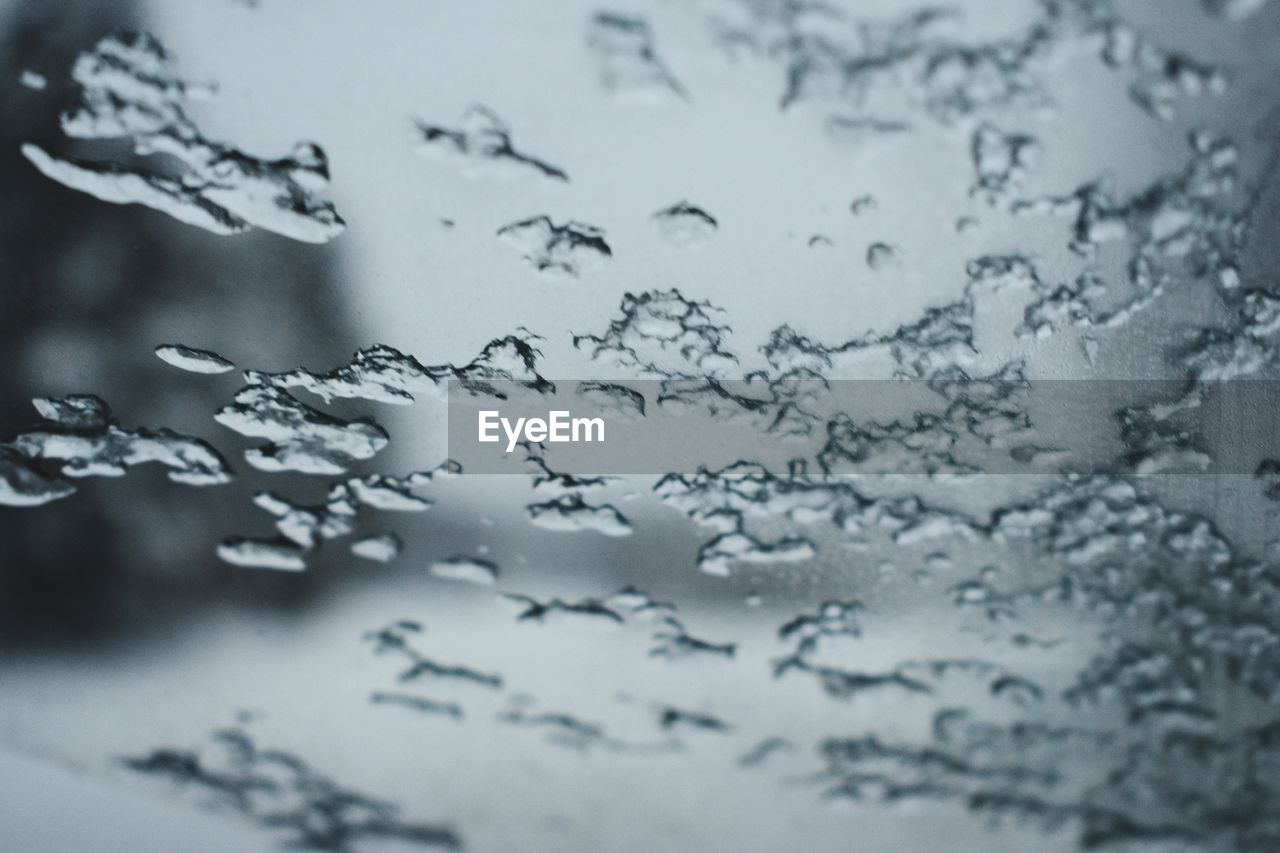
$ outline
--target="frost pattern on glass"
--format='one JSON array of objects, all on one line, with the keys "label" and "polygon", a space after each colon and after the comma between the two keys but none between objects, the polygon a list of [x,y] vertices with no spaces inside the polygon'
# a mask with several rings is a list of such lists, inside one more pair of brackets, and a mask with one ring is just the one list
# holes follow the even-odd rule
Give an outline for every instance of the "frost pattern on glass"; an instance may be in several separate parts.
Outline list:
[{"label": "frost pattern on glass", "polygon": [[[1044,0],[997,11],[709,1],[677,10],[595,11],[551,48],[574,59],[595,104],[567,103],[545,152],[478,105],[453,125],[416,124],[417,152],[478,177],[534,180],[466,185],[485,242],[509,218],[550,209],[552,193],[612,193],[604,229],[543,215],[513,221],[496,232],[539,275],[568,284],[578,302],[519,276],[520,327],[513,334],[506,290],[467,316],[472,361],[445,362],[433,347],[459,317],[450,287],[465,287],[470,271],[449,267],[425,285],[418,356],[378,342],[356,352],[345,365],[247,371],[213,419],[260,444],[244,452],[259,514],[209,542],[239,584],[318,583],[349,576],[354,604],[334,601],[306,612],[286,630],[315,655],[289,650],[326,697],[346,696],[351,725],[298,732],[340,765],[352,739],[427,757],[413,774],[480,791],[460,811],[483,834],[490,821],[520,822],[530,850],[605,845],[631,825],[606,812],[613,797],[650,824],[720,828],[713,808],[702,811],[689,783],[743,799],[732,820],[751,829],[786,819],[800,848],[844,845],[864,829],[867,844],[903,850],[875,834],[917,820],[952,820],[956,847],[1273,850],[1280,846],[1280,577],[1267,539],[1280,500],[1280,460],[1251,459],[1221,507],[1169,473],[1206,470],[1217,452],[1182,416],[1206,404],[1210,382],[1272,379],[1280,352],[1280,301],[1266,244],[1277,159],[1266,122],[1234,128],[1237,73],[1212,38],[1128,20],[1107,0]],[[23,153],[43,174],[105,200],[145,204],[220,234],[259,228],[324,243],[343,229],[321,199],[329,169],[319,148],[305,143],[281,161],[261,160],[205,138],[187,116],[191,100],[212,93],[174,75],[170,56],[149,36],[117,35],[76,62],[77,105],[62,119],[67,136],[97,144],[123,138],[137,155],[171,154],[179,174],[138,166],[132,159],[85,161],[27,144]],[[582,476],[560,469],[554,447],[524,442],[525,475],[476,485],[457,464],[414,471],[449,382],[500,401],[493,383],[513,379],[534,395],[554,388],[550,375],[597,376],[578,391],[623,419],[699,408],[778,442],[818,437],[817,450],[772,467],[752,458],[653,478]],[[614,150],[597,151],[620,188],[593,186],[592,132],[576,120],[614,122],[709,119],[740,129],[723,109],[752,97],[763,114],[837,152],[850,173],[810,208],[762,205],[776,233],[746,233],[752,212],[699,185],[630,187]],[[359,849],[368,841],[460,847],[454,829],[400,819],[398,809],[321,774],[292,752],[256,747],[245,726],[216,734],[210,750],[157,749],[124,762],[133,772],[169,778],[310,849]],[[117,476],[147,460],[161,462],[170,479],[201,486],[232,478],[223,456],[203,440],[169,431],[122,428],[97,396],[35,400],[44,424],[0,445],[0,504],[29,507],[70,498],[77,476]],[[1029,384],[1075,371],[1165,370],[1174,377],[1161,398],[1125,400],[1113,409],[1116,471],[1074,474],[1069,455],[1046,441]],[[904,415],[819,411],[806,384],[858,377],[919,380],[930,404]],[[145,326],[167,377],[215,395],[230,361]],[[483,798],[532,777],[600,784],[598,815]],[[1203,0],[1173,9],[1255,52],[1245,28],[1273,25],[1265,0]],[[429,238],[432,262],[465,245],[467,217],[450,209],[401,225]],[[1034,465],[1034,477],[994,477],[968,454],[978,448]],[[1126,163],[1109,135],[1155,140],[1154,169]],[[907,179],[927,145],[953,171],[937,187]],[[622,386],[623,378],[663,379],[655,400]],[[772,149],[758,128],[731,139],[752,153]],[[858,809],[854,824],[816,810],[848,800]],[[774,163],[788,181],[812,181],[798,161]],[[631,111],[599,95],[677,107]],[[1074,139],[1108,146],[1078,162]],[[340,613],[331,634],[305,613]],[[451,103],[503,93],[451,91]],[[372,768],[358,758],[346,766],[365,780]],[[965,812],[986,821],[964,837]],[[660,238],[651,258],[637,258],[645,241]]]}]

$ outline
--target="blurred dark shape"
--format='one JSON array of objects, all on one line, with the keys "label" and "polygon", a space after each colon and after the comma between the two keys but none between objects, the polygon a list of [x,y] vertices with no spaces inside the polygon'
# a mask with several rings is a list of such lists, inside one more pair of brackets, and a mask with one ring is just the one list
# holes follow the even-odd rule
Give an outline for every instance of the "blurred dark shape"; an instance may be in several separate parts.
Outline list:
[{"label": "blurred dark shape", "polygon": [[[240,377],[195,377],[164,364],[152,354],[157,343],[176,341],[223,352],[242,366],[281,369],[307,362],[330,363],[359,344],[333,321],[345,315],[336,278],[337,251],[263,233],[220,238],[138,206],[111,205],[58,185],[38,173],[18,152],[25,141],[70,155],[128,160],[135,156],[117,145],[69,140],[59,131],[58,113],[74,100],[69,70],[77,54],[116,29],[147,29],[136,4],[117,0],[76,0],[59,4],[19,3],[0,22],[0,57],[10,110],[0,128],[0,175],[7,201],[0,209],[0,236],[8,297],[0,319],[0,436],[5,440],[37,421],[29,400],[34,396],[91,393],[107,399],[123,425],[172,428],[205,438],[220,448],[240,476],[246,473],[239,442],[212,421],[212,412],[231,399]],[[0,639],[7,643],[80,641],[174,626],[174,618],[219,601],[251,599],[275,606],[298,604],[315,592],[318,574],[288,577],[238,570],[218,561],[213,549],[225,536],[262,527],[243,477],[229,486],[194,488],[168,482],[158,471],[138,469],[123,478],[78,480],[78,494],[36,509],[0,507]],[[26,68],[48,77],[47,89],[32,90],[17,83]]]}]

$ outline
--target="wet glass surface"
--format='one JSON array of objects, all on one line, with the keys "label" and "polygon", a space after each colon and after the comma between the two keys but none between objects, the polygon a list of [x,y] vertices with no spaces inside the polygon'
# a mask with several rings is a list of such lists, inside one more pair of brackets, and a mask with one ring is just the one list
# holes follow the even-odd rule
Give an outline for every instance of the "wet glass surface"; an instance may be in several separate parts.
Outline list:
[{"label": "wet glass surface", "polygon": [[[0,848],[18,850],[468,850],[1269,851],[1280,849],[1280,473],[1270,392],[1280,358],[1277,262],[1280,5],[1259,0],[975,0],[948,3],[661,0],[625,4],[106,0],[41,3],[0,2],[7,109],[0,128],[6,303],[0,314]],[[520,443],[518,474],[482,474],[453,459],[447,402],[460,393],[506,406],[501,390],[549,401],[559,385],[634,425],[663,411],[695,412],[714,464],[662,464],[661,446],[607,470],[576,470],[555,443]],[[892,415],[829,405],[842,379],[891,389],[927,400]],[[717,424],[752,433],[738,445],[705,436]],[[1241,389],[1233,408],[1214,408],[1224,386]]]}]

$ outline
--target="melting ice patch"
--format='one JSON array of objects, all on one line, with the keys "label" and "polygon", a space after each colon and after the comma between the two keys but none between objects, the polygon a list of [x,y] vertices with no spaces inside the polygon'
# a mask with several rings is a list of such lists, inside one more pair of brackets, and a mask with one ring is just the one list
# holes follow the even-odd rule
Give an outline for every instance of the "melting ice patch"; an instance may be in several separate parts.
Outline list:
[{"label": "melting ice patch", "polygon": [[[355,532],[358,514],[362,507],[383,511],[420,512],[430,508],[432,501],[413,493],[413,487],[429,482],[441,472],[416,472],[405,478],[374,474],[337,481],[331,484],[324,503],[310,507],[269,492],[255,494],[254,503],[273,517],[278,536],[268,539],[237,537],[224,541],[217,551],[225,562],[244,567],[301,571],[305,569],[307,559],[319,549],[323,541],[347,536]],[[366,535],[350,545],[354,556],[386,563],[399,554],[403,544],[394,533]]]},{"label": "melting ice patch", "polygon": [[617,366],[635,371],[638,376],[669,378],[693,378],[719,374],[737,365],[737,358],[723,347],[730,326],[715,322],[723,312],[709,303],[689,300],[676,289],[625,295],[620,307],[621,316],[611,321],[609,327],[601,334],[574,334],[573,346],[588,351],[593,361],[610,355]]},{"label": "melting ice patch", "polygon": [[495,673],[486,673],[465,665],[457,664],[442,664],[422,654],[411,640],[425,631],[421,624],[410,620],[400,620],[375,631],[367,632],[364,639],[372,643],[375,656],[390,655],[398,658],[407,666],[399,674],[398,681],[403,684],[421,679],[434,681],[445,680],[467,683],[495,690],[500,689],[504,683],[502,677]]},{"label": "melting ice patch", "polygon": [[492,586],[496,583],[500,570],[496,563],[480,558],[458,555],[452,557],[432,562],[429,567],[430,574],[439,578],[467,583],[480,586]]},{"label": "melting ice patch", "polygon": [[250,383],[281,388],[302,388],[329,402],[335,399],[362,399],[391,404],[408,404],[414,402],[414,393],[426,393],[443,400],[448,380],[457,380],[475,391],[482,391],[487,381],[498,380],[517,381],[532,389],[543,390],[552,386],[537,373],[536,366],[540,352],[535,345],[538,337],[521,328],[518,333],[491,340],[476,358],[465,364],[424,365],[414,357],[382,344],[356,352],[350,363],[326,372],[316,372],[301,368],[278,373],[247,371],[246,378]]},{"label": "melting ice patch", "polygon": [[567,602],[557,598],[542,600],[527,595],[502,592],[497,601],[517,613],[517,622],[535,622],[541,624],[564,624],[594,628],[618,628],[624,623],[623,617],[615,610],[597,599],[584,599],[574,602]]},{"label": "melting ice patch", "polygon": [[351,544],[351,553],[356,556],[370,561],[384,563],[389,562],[398,556],[403,547],[401,539],[393,533],[386,533],[367,536],[358,539]]},{"label": "melting ice patch", "polygon": [[898,263],[899,251],[892,245],[881,242],[874,242],[867,247],[865,259],[867,266],[874,271],[882,271],[888,269]]},{"label": "melting ice patch", "polygon": [[532,524],[547,530],[566,532],[593,531],[612,537],[629,536],[633,531],[631,524],[619,510],[610,504],[590,504],[578,494],[570,494],[549,501],[527,505],[526,512]]},{"label": "melting ice patch", "polygon": [[595,58],[602,83],[607,90],[619,99],[652,102],[661,102],[673,99],[688,99],[688,94],[656,55],[651,32],[646,20],[607,12],[599,12],[590,21],[587,43]]},{"label": "melting ice patch", "polygon": [[177,344],[166,344],[155,347],[155,353],[158,358],[166,363],[185,371],[203,374],[222,374],[235,369],[235,365],[215,352],[192,348]]},{"label": "melting ice patch", "polygon": [[989,122],[984,122],[973,134],[971,145],[971,155],[977,178],[971,192],[994,206],[1011,191],[1019,188],[1038,155],[1040,148],[1039,142],[1029,134],[1005,132]]},{"label": "melting ice patch", "polygon": [[433,505],[431,500],[413,493],[412,488],[420,482],[429,482],[434,476],[429,473],[417,473],[406,478],[375,474],[353,478],[334,484],[330,489],[329,502],[339,501],[353,506],[357,504],[384,511],[413,512],[425,511]]},{"label": "melting ice patch", "polygon": [[1251,291],[1237,297],[1238,308],[1232,325],[1228,329],[1206,328],[1197,331],[1183,359],[1191,375],[1205,381],[1237,379],[1254,375],[1268,367],[1280,363],[1280,296],[1263,291]]},{"label": "melting ice patch", "polygon": [[303,572],[306,568],[306,549],[285,538],[269,539],[254,539],[237,537],[226,540],[218,546],[216,552],[219,558],[232,565],[244,568],[265,569],[290,572]]},{"label": "melting ice patch", "polygon": [[690,634],[680,620],[671,616],[667,616],[662,619],[663,627],[653,634],[654,645],[649,652],[649,656],[674,661],[692,658],[715,658],[732,660],[736,652],[737,644],[733,642],[716,642],[703,639]]},{"label": "melting ice patch", "polygon": [[376,705],[386,705],[404,708],[420,713],[450,717],[454,719],[462,719],[465,714],[460,704],[452,702],[445,702],[419,696],[397,692],[383,691],[375,691],[370,696],[370,703]]},{"label": "melting ice patch", "polygon": [[463,116],[458,128],[454,129],[418,122],[417,129],[419,134],[418,151],[424,156],[460,165],[465,174],[476,176],[513,177],[533,175],[556,181],[567,182],[569,177],[562,169],[517,151],[513,146],[507,125],[495,114],[484,106],[473,106]]},{"label": "melting ice patch", "polygon": [[302,548],[310,549],[318,545],[320,540],[337,538],[351,533],[354,528],[355,506],[340,493],[331,493],[325,504],[312,507],[303,506],[270,492],[259,492],[254,499],[254,503],[273,517],[279,533]]},{"label": "melting ice patch", "polygon": [[[679,741],[670,736],[657,740],[629,740],[614,735],[602,724],[589,721],[575,714],[561,711],[534,711],[535,699],[528,694],[520,693],[509,697],[508,707],[498,714],[496,720],[501,723],[544,731],[548,742],[554,745],[583,752],[598,748],[607,752],[647,755],[663,754],[680,751],[681,745]],[[661,723],[662,705],[653,707]]]},{"label": "melting ice patch", "polygon": [[612,250],[604,239],[604,230],[572,221],[557,226],[546,216],[538,216],[504,226],[496,233],[501,241],[520,252],[525,260],[543,277],[551,279],[574,279],[601,270],[612,256]]},{"label": "melting ice patch", "polygon": [[245,450],[245,458],[255,468],[267,472],[289,471],[331,475],[342,474],[356,461],[370,458],[387,445],[389,439],[385,431],[370,419],[345,420],[319,411],[300,402],[281,389],[270,385],[249,385],[236,394],[234,403],[218,411],[214,416],[215,420],[242,435],[269,440],[266,446]]},{"label": "melting ice patch", "polygon": [[75,492],[75,486],[61,477],[51,476],[41,471],[34,461],[13,447],[0,444],[0,505],[20,507],[38,506],[69,496]]},{"label": "melting ice patch", "polygon": [[1105,62],[1113,68],[1138,70],[1139,75],[1128,90],[1132,100],[1151,115],[1165,121],[1173,120],[1175,106],[1179,99],[1207,94],[1221,94],[1227,88],[1228,78],[1224,71],[1212,65],[1200,62],[1183,53],[1165,49],[1142,37],[1132,26],[1116,17],[1096,22],[1095,28],[1102,31],[1105,40],[1102,55]]},{"label": "melting ice patch", "polygon": [[704,242],[712,237],[718,229],[717,220],[704,210],[685,201],[681,201],[654,214],[652,218],[660,235],[668,242],[680,246],[690,246]]},{"label": "melting ice patch", "polygon": [[19,83],[24,87],[36,91],[43,91],[47,86],[47,79],[41,74],[29,69],[23,69],[20,74],[19,79]]},{"label": "melting ice patch", "polygon": [[[94,395],[76,395],[63,398],[35,398],[32,403],[49,425],[17,435],[0,449],[0,502],[18,506],[34,506],[71,495],[75,488],[62,477],[121,476],[132,466],[155,461],[167,467],[169,480],[196,486],[218,485],[231,481],[231,469],[215,449],[202,440],[168,430],[130,429],[119,426],[106,403]],[[43,461],[53,463],[61,476],[45,474],[37,463]]]},{"label": "melting ice patch", "polygon": [[124,32],[103,38],[92,50],[82,53],[73,64],[72,78],[80,87],[78,102],[62,116],[62,129],[70,138],[98,140],[129,138],[137,155],[168,154],[184,167],[178,178],[125,163],[88,161],[52,154],[33,142],[22,146],[23,155],[40,171],[53,180],[107,202],[141,204],[217,234],[238,234],[256,226],[303,242],[326,243],[346,228],[332,204],[316,196],[330,181],[324,150],[310,142],[298,142],[288,156],[266,161],[204,136],[185,111],[190,100],[212,95],[213,87],[185,81],[173,73],[172,58],[154,36]]},{"label": "melting ice patch", "polygon": [[287,846],[328,851],[352,850],[370,843],[459,849],[462,843],[457,833],[446,825],[412,822],[399,818],[399,807],[344,786],[312,767],[304,758],[281,749],[259,747],[245,729],[235,728],[213,732],[212,744],[198,751],[167,747],[154,749],[148,754],[124,759],[124,765],[133,772],[162,778],[213,797],[216,802],[267,829],[286,833]]}]

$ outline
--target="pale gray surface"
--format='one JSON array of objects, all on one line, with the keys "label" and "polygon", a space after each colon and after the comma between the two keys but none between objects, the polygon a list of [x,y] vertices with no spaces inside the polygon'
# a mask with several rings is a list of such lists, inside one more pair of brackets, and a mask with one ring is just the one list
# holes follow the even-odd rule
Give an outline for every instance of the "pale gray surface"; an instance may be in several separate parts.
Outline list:
[{"label": "pale gray surface", "polygon": [[[0,508],[7,644],[0,665],[0,789],[20,791],[0,813],[0,846],[20,850],[271,849],[296,834],[256,823],[215,792],[133,772],[121,761],[167,747],[215,756],[208,732],[234,725],[344,787],[396,805],[403,821],[449,825],[469,851],[1077,850],[1091,828],[1117,849],[1273,849],[1277,842],[1275,692],[1280,621],[1268,482],[1246,475],[1136,477],[1137,497],[1115,483],[1064,485],[1056,476],[860,482],[868,512],[842,527],[825,492],[785,518],[789,498],[747,505],[745,534],[712,546],[721,492],[652,495],[653,477],[532,492],[528,478],[434,478],[413,488],[436,504],[420,515],[361,508],[352,534],[297,556],[306,572],[278,573],[233,566],[215,555],[225,538],[274,536],[271,516],[250,503],[260,489],[306,505],[322,503],[335,476],[260,472],[241,451],[263,444],[211,420],[245,383],[240,373],[200,377],[160,361],[153,348],[172,343],[214,351],[245,371],[330,370],[378,342],[432,365],[467,365],[489,341],[525,329],[542,337],[537,373],[550,378],[633,377],[637,365],[572,346],[571,334],[603,335],[627,294],[671,290],[721,308],[731,371],[777,368],[760,349],[783,323],[814,342],[879,341],[868,355],[821,371],[840,378],[932,377],[956,347],[893,331],[965,296],[977,257],[1024,255],[1047,286],[1094,270],[1106,286],[1088,329],[1064,319],[1045,337],[1015,334],[1041,292],[1030,286],[973,290],[973,377],[1023,359],[1032,378],[1184,378],[1205,367],[1178,349],[1207,326],[1260,358],[1250,378],[1274,378],[1275,343],[1241,294],[1274,287],[1276,110],[1280,8],[1273,2],[1236,21],[1189,0],[1114,3],[1141,40],[1226,71],[1225,92],[1174,96],[1167,121],[1143,110],[1130,92],[1188,66],[1151,53],[1149,68],[1110,68],[1101,60],[1107,4],[1058,3],[1078,15],[1026,69],[1047,95],[1043,103],[981,104],[955,115],[917,75],[951,45],[1021,38],[1051,4],[973,1],[864,91],[814,95],[782,110],[789,31],[860,53],[879,36],[816,8],[787,20],[783,2],[655,2],[608,9],[647,20],[663,71],[639,68],[653,104],[612,96],[590,47],[594,2],[147,2],[135,4],[3,4],[12,114],[4,134],[6,288],[20,310],[3,322],[3,434],[30,430],[29,396],[98,393],[126,426],[168,427],[210,441],[237,472],[230,486],[188,487],[142,467],[121,478],[75,479],[78,493],[38,508]],[[68,140],[56,127],[72,58],[119,25],[153,33],[172,53],[177,74],[219,87],[188,110],[201,133],[270,160],[309,138],[328,154],[331,199],[347,230],[318,246],[271,233],[219,236],[145,208],[115,206],[54,184],[18,153],[30,141],[57,155],[136,163],[119,144]],[[398,475],[433,469],[445,457],[445,406],[429,393],[405,408],[359,398],[327,404],[301,390],[296,399],[344,418],[373,415],[391,443],[353,472]],[[827,694],[812,671],[771,672],[797,645],[778,628],[832,599],[860,601],[859,636],[827,636],[804,665],[926,682],[928,694],[896,682],[846,699]],[[1130,227],[1088,259],[1070,247],[1073,218],[1012,209],[1108,175],[1119,201],[1157,187],[1124,214]],[[415,122],[458,130],[475,103],[502,119],[516,152],[568,174],[567,183],[523,165],[422,156]],[[1191,256],[1239,270],[1237,288],[1158,247],[1151,257],[1170,280],[1133,318],[1104,328],[1107,315],[1136,294],[1125,267],[1152,229],[1190,232]],[[602,228],[611,256],[570,254],[578,276],[537,274],[537,241],[500,239],[500,228],[541,216]],[[902,797],[873,782],[860,801],[831,796],[820,741],[871,736],[907,749],[874,762]],[[973,139],[984,121],[1036,140],[1035,160],[991,202],[974,192]],[[430,660],[502,675],[501,689],[455,677],[397,683],[404,663],[362,636],[402,618],[427,626],[412,642]],[[614,603],[621,627],[571,607],[631,584],[678,607],[678,631]],[[620,512],[631,534],[599,515],[571,514],[560,530],[531,523],[527,507],[569,494]],[[513,713],[560,712],[605,729],[567,746],[513,722]],[[1206,174],[1179,185],[1194,128],[1235,140],[1237,165],[1202,156]],[[962,709],[1006,740],[942,743],[934,727],[943,709]],[[498,566],[494,587],[433,576],[430,564],[460,555]],[[393,530],[405,546],[386,566],[352,555],[350,541]],[[732,731],[659,726],[665,707],[721,719]],[[913,3],[842,3],[868,22],[904,19]],[[1248,225],[1235,245],[1212,216],[1180,217],[1191,198]],[[685,200],[716,219],[715,231],[653,217]],[[458,706],[463,718],[370,699],[382,691]],[[1026,537],[999,519],[1039,507],[1053,517]],[[738,759],[772,736],[793,744],[748,768]],[[684,636],[735,649],[671,657]],[[967,80],[984,97],[1011,79],[1004,72]],[[1126,641],[1153,653],[1111,671]],[[51,81],[43,92],[19,85],[23,67]],[[555,598],[545,625],[516,617]],[[1239,183],[1218,196],[1206,188],[1233,169]],[[1094,675],[1102,694],[1067,700]],[[919,661],[968,661],[941,675]],[[900,521],[928,531],[894,539]]]}]

